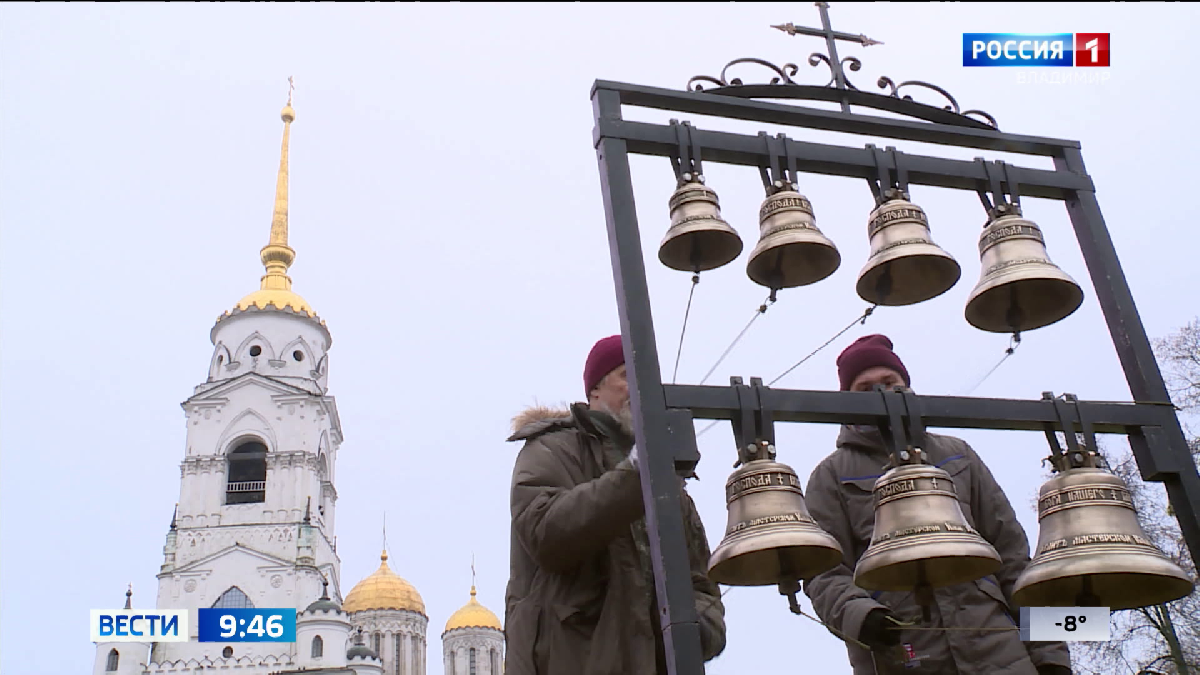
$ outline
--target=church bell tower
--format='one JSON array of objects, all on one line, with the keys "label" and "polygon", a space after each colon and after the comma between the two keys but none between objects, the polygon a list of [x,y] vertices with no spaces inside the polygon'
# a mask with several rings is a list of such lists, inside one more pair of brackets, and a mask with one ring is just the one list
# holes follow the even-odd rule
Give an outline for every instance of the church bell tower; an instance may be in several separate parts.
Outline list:
[{"label": "church bell tower", "polygon": [[[265,269],[259,287],[218,318],[210,333],[213,349],[205,380],[182,405],[187,427],[178,506],[166,538],[157,594],[157,608],[190,610],[190,643],[157,643],[145,661],[148,673],[187,672],[217,668],[287,668],[295,663],[295,645],[278,643],[195,643],[199,609],[214,607],[295,607],[300,612],[322,597],[341,602],[339,560],[334,547],[336,499],[335,466],[342,433],[334,398],[328,395],[330,332],[311,306],[293,290],[288,272],[296,253],[288,244],[288,157],[290,129],[295,117],[290,94],[282,111],[283,139],[269,240],[259,253]],[[329,645],[330,650],[344,650],[350,645]]]}]

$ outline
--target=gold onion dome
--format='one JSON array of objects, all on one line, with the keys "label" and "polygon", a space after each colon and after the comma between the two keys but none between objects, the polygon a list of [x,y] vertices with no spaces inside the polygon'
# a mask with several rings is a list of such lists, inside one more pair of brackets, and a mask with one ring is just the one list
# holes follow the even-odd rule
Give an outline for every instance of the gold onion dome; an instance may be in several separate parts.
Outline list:
[{"label": "gold onion dome", "polygon": [[290,132],[290,124],[295,120],[295,112],[291,105],[290,92],[288,102],[281,112],[281,118],[285,124],[284,129],[274,208],[269,243],[260,250],[260,258],[267,272],[261,279],[260,289],[243,297],[232,311],[228,311],[218,318],[218,322],[235,312],[252,310],[287,310],[320,321],[314,309],[300,296],[291,290],[291,279],[286,273],[295,258],[295,251],[288,246],[288,155]]},{"label": "gold onion dome", "polygon": [[343,611],[350,613],[372,610],[406,610],[425,615],[425,606],[420,595],[412,585],[390,570],[387,564],[388,556],[386,550],[381,555],[381,563],[378,569],[354,586],[346,596],[342,606]]},{"label": "gold onion dome", "polygon": [[446,632],[461,628],[489,628],[502,631],[502,624],[495,614],[478,602],[476,598],[476,589],[473,584],[470,593],[470,599],[468,603],[454,613],[448,620],[445,628]]}]

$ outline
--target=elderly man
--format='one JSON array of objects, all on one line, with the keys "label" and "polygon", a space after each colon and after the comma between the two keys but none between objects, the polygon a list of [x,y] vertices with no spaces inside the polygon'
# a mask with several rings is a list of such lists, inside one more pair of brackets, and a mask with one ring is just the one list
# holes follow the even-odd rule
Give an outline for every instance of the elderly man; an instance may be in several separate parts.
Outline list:
[{"label": "elderly man", "polygon": [[[976,453],[962,439],[929,433],[924,449],[927,461],[950,473],[966,520],[999,552],[1004,566],[993,576],[963,584],[935,589],[930,616],[933,628],[946,627],[951,631],[909,630],[899,624],[920,623],[923,612],[911,592],[869,592],[854,585],[854,566],[871,541],[874,523],[873,485],[889,464],[890,455],[876,426],[843,426],[837,441],[837,449],[816,466],[807,485],[806,505],[819,524],[838,540],[845,554],[845,563],[804,583],[804,589],[824,623],[871,647],[869,651],[854,643],[846,643],[854,675],[898,673],[1021,675],[1070,675],[1070,657],[1065,643],[1022,642],[1015,628],[1019,614],[1012,602],[1012,591],[1017,578],[1029,563],[1029,541],[1001,487]],[[872,391],[876,385],[910,387],[910,375],[886,336],[871,334],[853,343],[836,359],[842,391]]]},{"label": "elderly man", "polygon": [[[596,342],[587,359],[583,375],[587,403],[575,403],[569,410],[529,409],[514,420],[514,433],[508,441],[525,441],[514,466],[511,491],[511,568],[506,600],[506,675],[667,675],[646,527],[621,336],[615,335]],[[702,647],[706,662],[721,653],[725,645],[724,609],[717,585],[706,577],[710,552],[702,522],[680,479],[681,505],[688,545],[695,604],[699,616]]]}]

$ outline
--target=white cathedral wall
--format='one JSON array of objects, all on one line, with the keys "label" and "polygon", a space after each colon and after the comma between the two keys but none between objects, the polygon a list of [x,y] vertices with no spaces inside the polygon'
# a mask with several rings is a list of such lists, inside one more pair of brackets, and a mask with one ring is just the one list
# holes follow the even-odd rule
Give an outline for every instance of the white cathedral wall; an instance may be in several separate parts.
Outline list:
[{"label": "white cathedral wall", "polygon": [[[385,675],[426,675],[425,666],[427,646],[426,641],[428,619],[414,612],[390,610],[372,610],[354,613],[351,619],[355,627],[353,634],[359,626],[363,629],[366,645],[377,651],[382,659]],[[375,646],[374,635],[379,633],[379,648]],[[399,651],[396,642],[396,637],[400,638]]]},{"label": "white cathedral wall", "polygon": [[[93,675],[140,675],[149,657],[150,647],[149,643],[97,643],[93,671]],[[108,671],[107,667],[109,655],[112,650],[116,650],[118,655],[116,671]]]},{"label": "white cathedral wall", "polygon": [[[443,643],[444,675],[501,675],[503,670],[504,650],[504,641],[502,632],[486,628],[460,628],[445,633],[442,638]],[[473,647],[476,651],[475,670],[470,668],[470,651]],[[498,669],[493,669],[493,662],[491,654],[494,650]]]},{"label": "white cathedral wall", "polygon": [[[298,668],[323,668],[344,667],[347,662],[346,654],[350,646],[350,624],[348,614],[328,610],[318,610],[311,613],[302,613],[298,616],[296,639],[295,661]],[[315,637],[321,637],[322,643],[321,655],[313,658],[313,642]]]}]

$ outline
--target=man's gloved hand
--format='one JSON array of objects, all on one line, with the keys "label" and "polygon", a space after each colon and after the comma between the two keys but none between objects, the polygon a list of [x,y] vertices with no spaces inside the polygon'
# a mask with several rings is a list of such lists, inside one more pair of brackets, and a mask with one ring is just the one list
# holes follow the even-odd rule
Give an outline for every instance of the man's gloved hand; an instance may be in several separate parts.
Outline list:
[{"label": "man's gloved hand", "polygon": [[1072,675],[1072,670],[1068,667],[1056,664],[1044,664],[1037,667],[1038,675]]},{"label": "man's gloved hand", "polygon": [[863,622],[858,640],[873,648],[884,648],[896,646],[900,643],[900,635],[897,624],[893,623],[890,619],[895,617],[889,610],[878,608],[869,612]]}]

